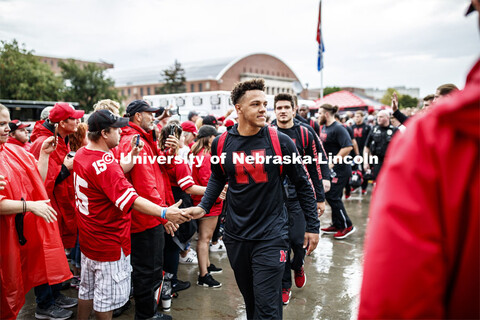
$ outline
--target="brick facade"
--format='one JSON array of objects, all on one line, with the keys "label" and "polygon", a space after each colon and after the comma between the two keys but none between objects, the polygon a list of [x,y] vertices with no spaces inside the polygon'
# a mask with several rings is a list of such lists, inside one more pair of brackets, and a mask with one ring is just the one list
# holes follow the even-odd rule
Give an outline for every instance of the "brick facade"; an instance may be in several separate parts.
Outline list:
[{"label": "brick facade", "polygon": [[[216,77],[221,77],[217,80],[212,78],[189,81],[187,73],[186,92],[193,92],[216,91],[221,90],[230,91],[236,83],[242,81],[254,78],[264,78],[266,83],[266,94],[277,94],[282,92],[294,94],[292,87],[293,81],[300,81],[289,67],[281,60],[273,56],[266,54],[253,54],[242,58],[234,63],[222,74],[214,75]],[[154,88],[161,87],[162,83],[155,83],[153,84],[130,85],[117,87],[123,99],[122,103],[126,105],[136,99],[140,99],[146,95],[155,93]],[[301,94],[301,98],[307,98],[307,93],[305,89]],[[151,93],[146,93],[149,87]]]}]

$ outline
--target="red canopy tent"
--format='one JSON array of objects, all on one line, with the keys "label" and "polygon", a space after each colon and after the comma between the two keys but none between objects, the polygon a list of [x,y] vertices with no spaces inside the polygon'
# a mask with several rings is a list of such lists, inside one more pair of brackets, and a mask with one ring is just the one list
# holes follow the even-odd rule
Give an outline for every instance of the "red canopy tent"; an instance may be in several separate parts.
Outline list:
[{"label": "red canopy tent", "polygon": [[329,104],[333,106],[338,106],[340,111],[350,111],[361,110],[368,111],[369,114],[377,110],[386,108],[379,102],[377,102],[367,97],[356,94],[345,90],[332,93],[325,96],[321,99],[315,100],[315,106],[310,109],[318,109],[321,105],[325,104]]}]

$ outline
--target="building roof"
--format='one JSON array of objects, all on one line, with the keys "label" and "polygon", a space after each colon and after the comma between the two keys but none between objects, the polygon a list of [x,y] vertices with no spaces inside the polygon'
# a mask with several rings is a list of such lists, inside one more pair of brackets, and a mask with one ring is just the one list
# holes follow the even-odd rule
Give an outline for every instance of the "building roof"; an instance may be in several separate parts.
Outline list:
[{"label": "building roof", "polygon": [[315,100],[316,108],[318,108],[324,104],[329,104],[333,106],[338,106],[340,109],[356,107],[362,107],[368,105],[362,99],[358,97],[354,94],[348,91],[342,90],[329,94],[325,96],[321,99]]},{"label": "building roof", "polygon": [[[201,61],[181,63],[181,66],[184,68],[187,81],[208,80],[220,80],[230,68],[243,59],[259,55],[266,55],[283,63],[292,73],[296,79],[299,79],[294,72],[285,62],[273,55],[265,53],[254,53],[233,58],[229,58],[213,59]],[[152,67],[145,67],[132,69],[116,70],[108,70],[108,74],[115,80],[116,87],[161,83],[163,82],[162,71],[172,66],[172,64],[171,64]]]},{"label": "building roof", "polygon": [[341,110],[352,108],[364,107],[368,107],[369,111],[375,109],[383,109],[385,106],[381,103],[369,98],[366,96],[356,93],[354,93],[344,90],[335,92],[325,96],[321,99],[315,100],[315,109],[318,109],[321,105],[325,104],[329,104],[333,106],[338,106],[340,111]]},{"label": "building roof", "polygon": [[[115,80],[117,88],[119,86],[150,84],[159,83],[163,82],[162,71],[172,66],[173,64],[165,65],[153,67],[146,67],[127,70],[128,69],[120,70],[113,70],[109,71],[109,75]],[[204,80],[209,79],[214,80],[218,80],[218,76],[223,73],[225,68],[230,65],[232,61],[237,61],[237,59],[231,58],[226,58],[222,59],[218,59],[196,62],[189,62],[181,64],[185,71],[185,76],[187,81]]]}]

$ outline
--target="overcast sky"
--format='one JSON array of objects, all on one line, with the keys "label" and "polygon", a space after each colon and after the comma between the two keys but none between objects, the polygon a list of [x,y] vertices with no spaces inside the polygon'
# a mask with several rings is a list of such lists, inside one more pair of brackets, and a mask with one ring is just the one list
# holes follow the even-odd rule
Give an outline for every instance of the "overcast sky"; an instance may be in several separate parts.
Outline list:
[{"label": "overcast sky", "polygon": [[[292,68],[303,84],[309,83],[310,88],[320,87],[320,74],[316,71],[317,45],[315,40],[318,15],[318,1],[301,0],[56,0],[0,0],[0,39],[9,41],[15,38],[38,54],[97,61],[102,60],[114,63],[117,70],[172,64],[175,59],[186,62],[247,55],[253,53],[268,53],[280,58]],[[480,48],[477,13],[464,17],[469,0],[401,0],[397,1],[375,0],[322,0],[323,32],[326,50],[324,58],[324,85],[371,87],[385,88],[391,86],[420,87],[422,96],[433,92],[438,85],[451,82],[463,88],[466,74],[479,56]]]}]

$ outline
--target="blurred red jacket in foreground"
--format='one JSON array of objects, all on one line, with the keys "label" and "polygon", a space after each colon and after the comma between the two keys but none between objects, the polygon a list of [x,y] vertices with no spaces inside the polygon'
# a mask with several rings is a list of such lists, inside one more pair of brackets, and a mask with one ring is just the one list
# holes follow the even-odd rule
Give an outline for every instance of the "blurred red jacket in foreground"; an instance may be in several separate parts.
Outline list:
[{"label": "blurred red jacket in foreground", "polygon": [[[50,223],[28,211],[24,217],[24,228],[23,233],[27,241],[25,245],[20,246],[15,225],[15,215],[0,215],[0,319],[15,319],[25,302],[25,295],[33,287],[46,283],[50,285],[60,283],[72,277],[61,240],[57,222]],[[0,191],[0,201],[5,199],[16,200],[23,198],[27,201],[47,200],[48,196],[37,168],[36,161],[32,155],[19,146],[7,144],[0,144],[0,175],[4,175],[7,180],[6,188]]]},{"label": "blurred red jacket in foreground", "polygon": [[440,102],[427,113],[410,120],[407,131],[392,142],[388,159],[380,176],[372,200],[365,250],[364,274],[359,312],[359,319],[398,318],[456,318],[478,319],[480,315],[479,307],[480,295],[480,238],[479,234],[480,190],[480,59],[468,75],[465,89]]}]

